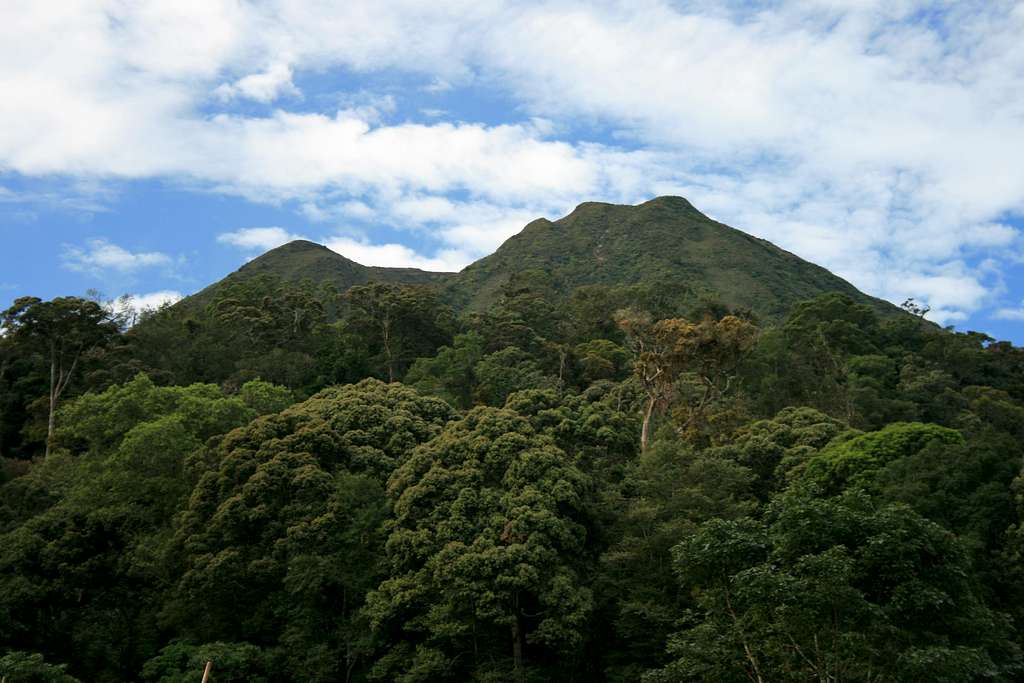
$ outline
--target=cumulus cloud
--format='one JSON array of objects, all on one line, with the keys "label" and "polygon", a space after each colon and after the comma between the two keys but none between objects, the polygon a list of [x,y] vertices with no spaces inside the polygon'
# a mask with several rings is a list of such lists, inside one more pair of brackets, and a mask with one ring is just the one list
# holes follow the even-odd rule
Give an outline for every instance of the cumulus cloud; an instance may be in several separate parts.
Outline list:
[{"label": "cumulus cloud", "polygon": [[174,303],[183,298],[183,293],[172,290],[161,290],[148,293],[131,295],[132,300],[138,310],[144,310],[155,309],[169,303]]},{"label": "cumulus cloud", "polygon": [[147,293],[127,294],[117,301],[117,305],[123,310],[128,310],[137,315],[143,312],[157,309],[166,304],[172,304],[181,300],[184,296],[181,292],[173,290],[160,290]]},{"label": "cumulus cloud", "polygon": [[395,243],[377,244],[364,242],[345,237],[337,237],[326,240],[326,246],[333,251],[365,266],[402,267],[416,268],[429,271],[446,272],[459,270],[468,262],[465,254],[457,251],[442,252],[432,257],[426,257],[403,245]]},{"label": "cumulus cloud", "polygon": [[299,95],[300,91],[295,86],[292,81],[293,73],[291,67],[284,63],[275,63],[268,67],[265,71],[245,76],[232,83],[223,83],[213,91],[215,96],[223,100],[230,100],[238,98],[245,98],[264,103],[268,103],[283,95]]},{"label": "cumulus cloud", "polygon": [[184,296],[181,292],[173,290],[160,290],[147,293],[127,293],[115,300],[106,303],[107,308],[121,319],[129,327],[137,323],[143,313],[154,311],[167,304],[173,304],[181,300]]},{"label": "cumulus cloud", "polygon": [[[418,231],[426,257],[402,245],[343,237],[345,247],[382,262],[453,267],[488,250],[538,214],[555,218],[582,200],[636,202],[657,194],[683,194],[712,217],[752,232],[831,269],[871,293],[896,300],[912,295],[949,321],[995,303],[996,279],[979,261],[1021,253],[1021,237],[1004,216],[1024,209],[1024,7],[1011,3],[864,2],[670,3],[471,2],[467,0],[322,3],[277,0],[261,3],[160,1],[141,4],[96,0],[53,11],[39,3],[24,3],[6,14],[0,33],[0,168],[31,176],[50,174],[95,178],[166,178],[267,202],[294,202],[309,219],[329,226],[348,218]],[[473,87],[495,89],[515,103],[518,120],[504,125],[446,121],[387,123],[388,108],[335,101],[332,106],[288,111],[281,96],[296,93],[296,74],[334,69],[357,75],[391,69],[420,80],[427,96]],[[283,106],[259,117],[230,108],[240,98]],[[280,235],[251,236],[221,241],[251,249],[268,248]],[[609,130],[602,145],[576,139],[575,129]],[[208,109],[211,91],[225,110]]]},{"label": "cumulus cloud", "polygon": [[171,264],[172,260],[168,255],[160,252],[133,252],[103,239],[91,239],[83,246],[65,245],[62,257],[64,267],[73,271],[97,274],[108,272],[114,272],[123,274],[132,273],[141,269],[157,266],[165,266]]},{"label": "cumulus cloud", "polygon": [[1024,304],[1019,307],[1011,308],[1001,308],[996,311],[993,317],[1004,320],[1019,321],[1024,321]]},{"label": "cumulus cloud", "polygon": [[250,251],[267,251],[297,239],[307,239],[300,235],[293,234],[283,228],[275,226],[271,227],[256,227],[244,228],[229,232],[222,233],[217,236],[217,241],[221,243],[226,244]]}]

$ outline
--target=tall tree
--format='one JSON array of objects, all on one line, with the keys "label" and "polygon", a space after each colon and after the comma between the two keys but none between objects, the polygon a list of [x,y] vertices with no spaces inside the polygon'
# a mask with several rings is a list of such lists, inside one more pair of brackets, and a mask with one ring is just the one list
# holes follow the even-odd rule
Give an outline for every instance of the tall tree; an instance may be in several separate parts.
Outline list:
[{"label": "tall tree", "polygon": [[650,316],[632,309],[617,313],[617,320],[634,354],[634,372],[646,396],[641,434],[641,451],[646,450],[650,442],[653,418],[676,403],[683,407],[679,430],[685,436],[702,427],[700,423],[714,404],[733,389],[738,363],[755,342],[757,329],[753,324],[734,316],[727,316],[719,320],[707,317],[697,324],[683,319],[668,319],[652,322]]},{"label": "tall tree", "polygon": [[353,340],[376,351],[384,370],[382,374],[390,382],[396,381],[407,369],[414,359],[434,354],[437,348],[450,341],[451,312],[439,304],[433,290],[423,286],[408,286],[377,282],[350,288],[342,296],[345,312],[343,316],[345,334],[353,335]]},{"label": "tall tree", "polygon": [[368,632],[359,611],[367,591],[378,583],[387,508],[383,481],[416,447],[437,435],[453,410],[437,398],[421,396],[407,387],[370,379],[354,385],[328,388],[306,401],[232,432],[214,449],[212,466],[198,479],[188,505],[179,518],[172,549],[179,562],[180,577],[164,610],[168,618],[195,642],[238,640],[261,646],[301,671],[292,680],[324,682],[353,680],[366,657]]},{"label": "tall tree", "polygon": [[671,683],[702,680],[799,681],[932,681],[1019,680],[1021,659],[1008,618],[989,608],[971,571],[969,556],[959,538],[901,505],[876,506],[859,491],[823,501],[799,492],[779,498],[768,508],[764,521],[714,519],[702,525],[698,533],[674,549],[676,568],[684,589],[695,594],[700,611],[684,615],[683,628],[668,641],[673,663],[643,678],[648,683]]},{"label": "tall tree", "polygon": [[15,343],[27,346],[38,345],[47,357],[49,366],[48,416],[46,446],[46,456],[50,454],[55,431],[57,407],[85,353],[110,341],[119,333],[119,321],[111,311],[97,302],[77,297],[60,297],[47,302],[35,297],[23,297],[16,300],[12,306],[3,312],[2,325],[5,334]]},{"label": "tall tree", "polygon": [[390,478],[388,489],[396,512],[387,546],[391,575],[368,598],[367,609],[379,633],[390,635],[390,649],[379,661],[375,676],[389,680],[526,680],[529,670],[543,670],[545,663],[565,674],[571,671],[573,658],[586,637],[593,596],[579,574],[587,533],[584,501],[590,480],[554,442],[513,411],[480,407],[420,449]]}]

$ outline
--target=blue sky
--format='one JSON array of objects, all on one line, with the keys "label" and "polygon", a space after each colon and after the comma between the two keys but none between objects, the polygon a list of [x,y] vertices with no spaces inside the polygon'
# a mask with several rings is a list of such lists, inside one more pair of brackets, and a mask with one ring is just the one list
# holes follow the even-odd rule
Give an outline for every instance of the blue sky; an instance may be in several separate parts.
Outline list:
[{"label": "blue sky", "polygon": [[536,216],[560,217],[585,200],[637,203],[664,193],[685,196],[706,213],[831,269],[864,290],[898,303],[909,296],[930,305],[936,322],[1024,342],[1024,3],[837,0],[742,2],[403,2],[80,0],[55,11],[45,3],[15,1],[0,9],[0,204],[0,306],[25,293],[46,297],[97,289],[111,297],[130,292],[142,307],[198,290],[265,250],[296,237],[312,238],[361,263],[454,270],[488,253]]}]

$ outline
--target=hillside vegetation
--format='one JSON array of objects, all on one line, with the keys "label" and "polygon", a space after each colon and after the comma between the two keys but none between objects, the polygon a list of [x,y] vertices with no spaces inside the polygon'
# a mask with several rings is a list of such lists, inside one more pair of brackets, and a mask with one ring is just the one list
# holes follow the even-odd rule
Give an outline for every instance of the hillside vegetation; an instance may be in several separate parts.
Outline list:
[{"label": "hillside vegetation", "polygon": [[254,259],[224,279],[187,298],[179,305],[184,308],[200,309],[215,299],[218,291],[227,286],[267,276],[289,282],[297,282],[307,279],[319,283],[328,283],[340,291],[372,281],[408,284],[423,284],[444,282],[451,273],[434,273],[411,268],[391,268],[364,266],[342,256],[321,245],[304,240],[294,240]]},{"label": "hillside vegetation", "polygon": [[542,272],[556,292],[565,297],[584,285],[671,287],[682,310],[698,306],[703,301],[718,301],[733,309],[746,309],[771,322],[782,320],[794,303],[828,292],[840,292],[860,303],[867,303],[884,314],[893,310],[889,304],[866,296],[844,280],[769,243],[708,218],[682,197],[661,197],[637,206],[627,206],[587,202],[559,221],[539,219],[527,225],[522,232],[505,242],[495,253],[471,264],[446,285],[454,303],[478,311],[495,303],[504,285],[519,272]]},{"label": "hillside vegetation", "polygon": [[388,280],[311,243],[293,243],[270,253],[181,305],[150,312],[132,328],[95,300],[19,298],[0,318],[0,675],[18,681],[183,683],[198,680],[211,661],[214,682],[486,682],[881,681],[1010,682],[1024,679],[1024,350],[975,332],[955,333],[865,296],[816,266],[706,218],[679,198],[662,198],[634,208],[587,203],[559,222],[535,222],[491,256],[455,275],[406,273],[414,282]]},{"label": "hillside vegetation", "polygon": [[331,284],[338,292],[369,282],[435,285],[441,299],[458,310],[483,310],[496,303],[505,287],[525,279],[533,286],[541,285],[557,300],[568,300],[577,289],[591,287],[591,297],[604,288],[633,288],[633,293],[670,292],[677,312],[688,311],[707,302],[718,302],[732,309],[748,310],[764,321],[780,322],[795,303],[828,292],[840,292],[886,316],[899,312],[892,305],[866,295],[828,271],[762,240],[707,218],[682,197],[660,197],[636,206],[587,202],[560,220],[538,219],[501,245],[495,253],[479,260],[457,273],[435,273],[409,268],[365,267],[314,243],[299,239],[267,252],[225,278],[184,301],[180,306],[193,309],[209,304],[224,287],[266,276],[286,282],[310,281],[317,284]]}]

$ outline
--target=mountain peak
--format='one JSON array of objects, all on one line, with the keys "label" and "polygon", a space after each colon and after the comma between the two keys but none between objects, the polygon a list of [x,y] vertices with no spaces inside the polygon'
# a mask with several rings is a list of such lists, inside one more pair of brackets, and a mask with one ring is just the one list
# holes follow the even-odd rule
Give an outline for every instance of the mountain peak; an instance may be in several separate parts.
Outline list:
[{"label": "mountain peak", "polygon": [[287,281],[331,282],[339,291],[371,281],[440,285],[440,296],[459,309],[483,310],[501,298],[505,284],[517,273],[531,270],[547,278],[553,296],[566,299],[580,286],[599,285],[614,289],[632,288],[668,299],[681,314],[712,300],[735,309],[749,309],[766,322],[782,320],[794,303],[828,292],[841,292],[888,315],[896,308],[864,294],[840,278],[769,243],[709,218],[681,196],[659,196],[636,205],[584,201],[570,214],[556,220],[538,218],[498,248],[496,252],[466,267],[459,273],[432,273],[410,268],[366,267],[310,240],[294,240],[264,253],[224,279],[185,301],[184,305],[207,305],[222,285],[267,275]]},{"label": "mountain peak", "polygon": [[316,283],[330,282],[340,291],[372,281],[394,282],[408,284],[422,284],[434,282],[446,275],[409,268],[390,268],[365,266],[337,253],[325,246],[308,240],[297,239],[276,247],[253,259],[222,280],[187,298],[180,304],[186,307],[205,306],[214,300],[217,292],[226,285],[264,276],[268,276],[288,282],[297,282],[308,279]]},{"label": "mountain peak", "polygon": [[515,273],[527,270],[547,274],[550,288],[558,295],[568,297],[576,287],[601,284],[610,288],[638,287],[666,293],[681,312],[693,309],[710,300],[732,308],[749,309],[766,321],[780,321],[794,303],[834,290],[887,312],[894,307],[865,295],[844,280],[761,239],[712,220],[681,196],[659,196],[634,206],[586,201],[565,217],[552,221],[538,219],[501,246],[495,253],[468,266],[449,287],[454,303],[472,310],[484,310],[501,296],[503,286]]},{"label": "mountain peak", "polygon": [[590,201],[580,203],[565,219],[579,212],[585,212],[593,210],[601,211],[631,209],[656,208],[689,211],[697,211],[690,201],[680,196],[666,195],[656,197],[636,205],[618,204],[608,202]]},{"label": "mountain peak", "polygon": [[273,251],[288,252],[313,251],[321,250],[330,251],[327,246],[304,239],[295,239],[272,249],[267,252]]},{"label": "mountain peak", "polygon": [[639,207],[661,207],[682,210],[697,210],[691,202],[682,196],[672,195],[659,196],[637,205]]}]

